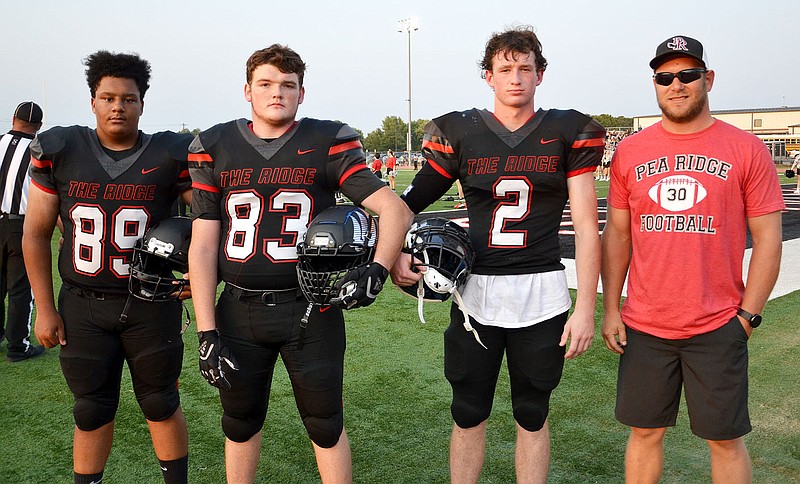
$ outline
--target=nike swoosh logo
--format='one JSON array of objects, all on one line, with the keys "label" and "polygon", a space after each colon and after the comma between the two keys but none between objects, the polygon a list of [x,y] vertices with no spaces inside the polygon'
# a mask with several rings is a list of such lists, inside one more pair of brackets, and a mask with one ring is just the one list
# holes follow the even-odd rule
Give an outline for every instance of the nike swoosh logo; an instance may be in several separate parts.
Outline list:
[{"label": "nike swoosh logo", "polygon": [[168,470],[166,467],[160,466],[161,470],[165,472]]},{"label": "nike swoosh logo", "polygon": [[303,150],[298,149],[297,152],[298,155],[302,155],[315,151],[315,149]]},{"label": "nike swoosh logo", "polygon": [[150,169],[141,169],[141,171],[142,175],[146,175],[160,168],[160,167],[157,166]]},{"label": "nike swoosh logo", "polygon": [[543,145],[555,142],[556,141],[558,141],[558,138],[550,139],[551,140],[546,140],[542,138],[541,140],[540,138],[540,143]]}]

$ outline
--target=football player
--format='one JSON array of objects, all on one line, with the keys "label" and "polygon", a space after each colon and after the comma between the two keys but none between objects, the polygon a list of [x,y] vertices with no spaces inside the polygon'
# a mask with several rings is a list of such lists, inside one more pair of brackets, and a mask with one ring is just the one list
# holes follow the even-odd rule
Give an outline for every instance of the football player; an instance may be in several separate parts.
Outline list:
[{"label": "football player", "polygon": [[[322,482],[348,482],[352,476],[349,442],[343,425],[342,394],[345,339],[343,315],[339,308],[315,306],[303,331],[300,325],[308,304],[300,291],[296,272],[298,244],[315,215],[334,204],[336,191],[340,189],[347,197],[379,215],[380,233],[374,261],[344,278],[356,281],[354,292],[341,294],[337,305],[346,308],[366,306],[375,300],[402,245],[412,214],[399,198],[369,171],[357,132],[343,123],[305,118],[296,120],[297,111],[304,98],[304,62],[296,52],[279,44],[254,52],[247,62],[244,94],[251,107],[252,121],[241,119],[214,126],[198,135],[190,147],[190,170],[194,191],[192,211],[195,218],[189,257],[200,346],[200,371],[211,385],[219,387],[223,413],[227,477],[229,482],[254,482],[261,450],[261,430],[266,417],[273,371],[278,355],[282,358],[291,379],[297,406],[314,449]],[[226,282],[215,312],[217,279]]]},{"label": "football player", "polygon": [[[180,406],[177,384],[182,365],[181,306],[177,300],[158,305],[135,298],[129,300],[128,281],[132,249],[149,225],[171,216],[178,196],[188,203],[192,200],[186,156],[191,136],[167,132],[146,135],[138,129],[150,76],[150,63],[136,55],[97,51],[85,59],[92,110],[96,117],[96,130],[81,126],[57,127],[42,133],[31,143],[32,155],[30,201],[24,229],[24,257],[37,304],[35,332],[40,342],[49,348],[60,345],[61,368],[74,398],[74,479],[76,483],[100,482],[112,444],[115,415],[119,401],[122,364],[128,363],[137,400],[147,421],[165,482],[187,482],[187,427]],[[58,218],[63,222],[64,244],[59,253],[58,269],[63,283],[59,295],[59,310],[54,303],[51,263],[51,237]]]},{"label": "football player", "polygon": [[[518,482],[545,482],[549,467],[549,433],[547,423],[550,394],[560,381],[564,358],[573,358],[588,350],[594,334],[594,311],[599,268],[599,238],[593,173],[602,156],[605,130],[589,117],[573,110],[535,109],[534,95],[547,67],[537,35],[527,26],[496,34],[488,40],[482,62],[484,78],[494,93],[494,111],[475,109],[447,114],[431,121],[424,130],[423,153],[429,158],[402,197],[415,214],[443,195],[457,179],[461,181],[469,217],[469,234],[477,256],[472,271],[461,293],[464,309],[453,302],[450,325],[444,334],[445,374],[453,389],[451,412],[455,422],[450,446],[450,469],[452,482],[477,482],[483,465],[486,426],[503,357],[507,356],[517,433],[516,466]],[[568,200],[575,229],[578,291],[573,314],[568,318],[571,300],[560,255],[558,229]],[[393,281],[400,286],[412,285],[422,275],[411,270],[410,255],[401,254],[392,270]],[[468,330],[476,331],[486,348]],[[469,321],[464,321],[463,309],[469,314]]]}]

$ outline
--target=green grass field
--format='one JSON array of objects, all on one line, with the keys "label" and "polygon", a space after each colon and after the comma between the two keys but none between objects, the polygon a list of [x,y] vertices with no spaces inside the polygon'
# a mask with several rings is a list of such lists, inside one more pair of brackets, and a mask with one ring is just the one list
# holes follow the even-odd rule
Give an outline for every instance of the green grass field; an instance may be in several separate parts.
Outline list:
[{"label": "green grass field", "polygon": [[[427,326],[418,322],[415,300],[388,286],[374,305],[347,313],[348,347],[345,368],[345,419],[352,446],[355,482],[363,483],[443,483],[448,481],[448,444],[452,422],[449,410],[450,391],[442,370],[442,333],[447,324],[449,304],[425,304]],[[764,324],[755,332],[750,344],[750,405],[754,431],[746,437],[754,465],[755,483],[800,483],[800,386],[797,363],[800,359],[800,333],[796,328],[800,291],[771,301],[764,312]],[[71,483],[72,399],[59,368],[57,348],[36,359],[14,365],[0,360],[0,418],[4,423],[2,440],[5,451],[0,454],[0,483]],[[617,358],[604,347],[598,332],[591,350],[574,361],[567,361],[563,380],[553,396],[551,417],[552,457],[550,483],[618,483],[623,481],[623,456],[628,431],[613,418]],[[190,483],[222,483],[225,479],[220,407],[216,391],[203,380],[197,369],[197,342],[192,325],[185,337],[184,371],[180,379],[182,405],[188,421],[190,440]],[[299,419],[285,372],[280,365],[276,372],[257,482],[306,483],[319,482],[311,446]],[[139,411],[126,374],[122,387],[122,401],[117,416],[114,446],[105,473],[105,483],[161,483],[161,475],[151,447],[147,427]],[[502,372],[488,429],[487,453],[481,483],[514,482],[514,432],[507,375]],[[663,483],[710,482],[708,450],[703,442],[690,434],[686,413],[682,410],[677,427],[667,437]],[[412,174],[400,172],[398,192],[406,186]],[[596,320],[599,328],[602,305],[598,297]],[[607,189],[607,183],[598,182],[598,193]]]}]

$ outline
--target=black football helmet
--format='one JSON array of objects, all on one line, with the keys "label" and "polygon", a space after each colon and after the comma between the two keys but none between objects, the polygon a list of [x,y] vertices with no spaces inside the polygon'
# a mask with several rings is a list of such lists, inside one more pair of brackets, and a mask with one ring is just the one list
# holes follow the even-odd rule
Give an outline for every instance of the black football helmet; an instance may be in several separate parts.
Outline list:
[{"label": "black football helmet", "polygon": [[467,231],[455,222],[442,218],[428,218],[412,225],[406,236],[404,251],[412,254],[412,260],[416,269],[423,268],[424,273],[418,284],[400,288],[411,296],[417,297],[421,294],[424,301],[446,301],[456,289],[464,283],[471,270],[475,255]]},{"label": "black football helmet", "polygon": [[337,205],[323,210],[311,222],[303,240],[297,245],[298,261],[297,270],[299,285],[305,297],[310,303],[318,305],[327,305],[333,297],[338,295],[342,279],[350,270],[370,263],[373,258],[378,236],[378,228],[375,219],[363,209],[349,205]]},{"label": "black football helmet", "polygon": [[[182,277],[188,270],[188,253],[191,237],[191,219],[184,217],[171,217],[152,225],[145,233],[144,237],[137,241],[133,249],[133,259],[130,265],[129,290],[130,294],[140,299],[151,301],[166,301],[178,298],[187,283]],[[173,271],[180,273],[177,278]]]}]

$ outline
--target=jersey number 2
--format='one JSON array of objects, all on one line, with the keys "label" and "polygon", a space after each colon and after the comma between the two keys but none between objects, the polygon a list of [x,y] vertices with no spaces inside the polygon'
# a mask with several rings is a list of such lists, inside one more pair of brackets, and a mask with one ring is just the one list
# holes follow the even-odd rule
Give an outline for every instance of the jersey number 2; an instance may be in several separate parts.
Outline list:
[{"label": "jersey number 2", "polygon": [[494,185],[493,190],[495,199],[501,200],[493,213],[489,236],[489,246],[497,248],[511,248],[522,247],[526,245],[527,230],[508,230],[505,225],[509,221],[518,221],[527,217],[530,212],[530,196],[533,188],[527,178],[502,178]]}]

